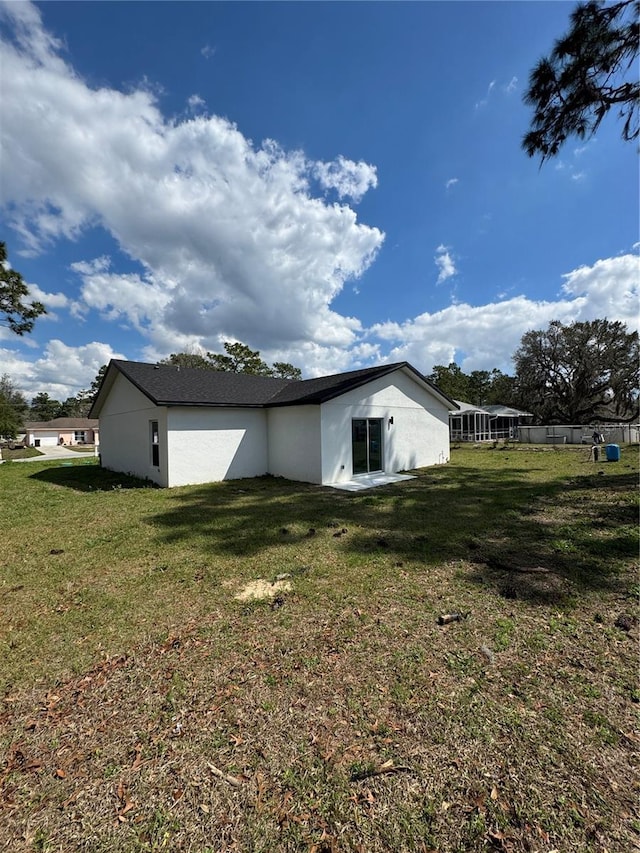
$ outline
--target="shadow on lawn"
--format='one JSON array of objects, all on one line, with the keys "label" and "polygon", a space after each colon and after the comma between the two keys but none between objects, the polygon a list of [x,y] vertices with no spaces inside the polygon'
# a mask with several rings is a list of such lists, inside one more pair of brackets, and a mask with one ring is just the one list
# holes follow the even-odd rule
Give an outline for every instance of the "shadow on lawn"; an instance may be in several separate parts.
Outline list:
[{"label": "shadow on lawn", "polygon": [[[582,589],[626,590],[627,580],[616,571],[621,562],[637,557],[636,511],[626,496],[635,492],[637,474],[578,475],[564,481],[531,483],[531,468],[501,470],[455,467],[420,470],[415,479],[355,494],[268,476],[259,478],[180,488],[163,493],[163,510],[146,519],[165,543],[187,542],[210,557],[216,555],[251,556],[277,546],[291,547],[310,539],[323,540],[322,547],[345,553],[357,561],[384,555],[391,565],[411,561],[428,565],[457,562],[456,570],[469,581],[493,588],[501,595],[540,603],[559,602]],[[83,492],[154,488],[153,484],[91,465],[46,468],[30,475],[35,479]]]},{"label": "shadow on lawn", "polygon": [[323,547],[345,552],[355,559],[386,555],[392,564],[412,560],[429,566],[458,560],[468,581],[490,586],[503,595],[538,602],[558,602],[582,589],[622,589],[628,582],[616,572],[620,562],[638,554],[634,510],[625,497],[635,486],[635,474],[612,474],[600,478],[589,475],[572,478],[570,482],[534,484],[526,480],[532,469],[500,471],[459,467],[417,472],[417,479],[356,494],[269,477],[177,490],[171,496],[169,509],[150,518],[166,543],[188,539],[208,554],[253,555],[275,546],[293,546],[309,539],[324,539]]},{"label": "shadow on lawn", "polygon": [[109,491],[121,489],[139,489],[158,488],[154,483],[121,473],[112,472],[102,468],[93,460],[86,461],[58,463],[29,475],[29,478],[82,492]]}]

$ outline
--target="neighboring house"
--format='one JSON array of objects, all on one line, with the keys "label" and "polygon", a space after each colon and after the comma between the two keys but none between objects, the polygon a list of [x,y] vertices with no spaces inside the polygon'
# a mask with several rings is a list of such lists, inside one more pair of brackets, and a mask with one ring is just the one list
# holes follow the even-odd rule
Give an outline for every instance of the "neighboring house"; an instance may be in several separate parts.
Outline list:
[{"label": "neighboring house", "polygon": [[490,414],[490,427],[493,438],[518,438],[518,431],[520,426],[530,423],[534,414],[503,405],[487,405],[483,408]]},{"label": "neighboring house", "polygon": [[96,444],[99,442],[99,423],[98,419],[80,418],[57,418],[46,422],[29,422],[25,423],[26,443],[30,446],[44,446]]},{"label": "neighboring house", "polygon": [[451,441],[466,441],[477,442],[490,440],[489,414],[483,409],[461,401],[455,401],[458,408],[449,412],[450,436]]},{"label": "neighboring house", "polygon": [[480,407],[460,401],[456,401],[459,409],[450,411],[450,436],[452,441],[468,441],[472,442],[493,441],[500,438],[516,439],[518,435],[518,427],[533,418],[533,414],[501,405],[489,405]]},{"label": "neighboring house", "polygon": [[394,473],[449,461],[449,411],[454,403],[406,362],[376,367],[308,380],[288,380],[243,374],[111,360],[90,413],[100,421],[101,464],[108,469],[137,475],[166,487],[269,474],[317,484],[341,483],[374,472]]}]

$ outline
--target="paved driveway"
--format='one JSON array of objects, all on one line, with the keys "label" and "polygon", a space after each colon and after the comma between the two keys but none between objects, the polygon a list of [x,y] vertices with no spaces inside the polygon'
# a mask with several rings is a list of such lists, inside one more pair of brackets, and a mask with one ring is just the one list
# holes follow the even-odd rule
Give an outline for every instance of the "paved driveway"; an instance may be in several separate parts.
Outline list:
[{"label": "paved driveway", "polygon": [[61,446],[46,446],[37,448],[41,455],[31,457],[24,459],[18,459],[12,460],[16,462],[49,461],[50,460],[69,460],[81,458],[91,458],[95,455],[93,450],[85,452],[77,452],[60,445]]}]

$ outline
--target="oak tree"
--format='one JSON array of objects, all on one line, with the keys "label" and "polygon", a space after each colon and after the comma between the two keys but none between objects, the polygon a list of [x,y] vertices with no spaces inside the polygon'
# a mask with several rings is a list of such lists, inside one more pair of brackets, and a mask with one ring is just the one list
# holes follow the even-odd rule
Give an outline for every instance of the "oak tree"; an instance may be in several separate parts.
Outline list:
[{"label": "oak tree", "polygon": [[560,321],[552,321],[547,330],[528,331],[522,338],[520,346],[513,356],[516,368],[516,383],[518,391],[528,410],[534,412],[538,421],[544,423],[585,424],[612,419],[630,422],[638,417],[638,388],[640,381],[638,332],[630,333],[622,322],[599,319],[563,325]]}]

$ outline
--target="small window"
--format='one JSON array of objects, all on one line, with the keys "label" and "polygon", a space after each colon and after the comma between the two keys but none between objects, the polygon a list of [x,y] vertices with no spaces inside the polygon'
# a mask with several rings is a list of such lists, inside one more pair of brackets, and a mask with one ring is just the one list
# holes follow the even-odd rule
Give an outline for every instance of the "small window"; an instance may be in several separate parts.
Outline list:
[{"label": "small window", "polygon": [[75,430],[74,433],[74,441],[77,443],[86,443],[86,434],[84,430]]},{"label": "small window", "polygon": [[159,440],[158,421],[151,421],[150,424],[151,452],[151,462],[154,467],[159,467]]}]

